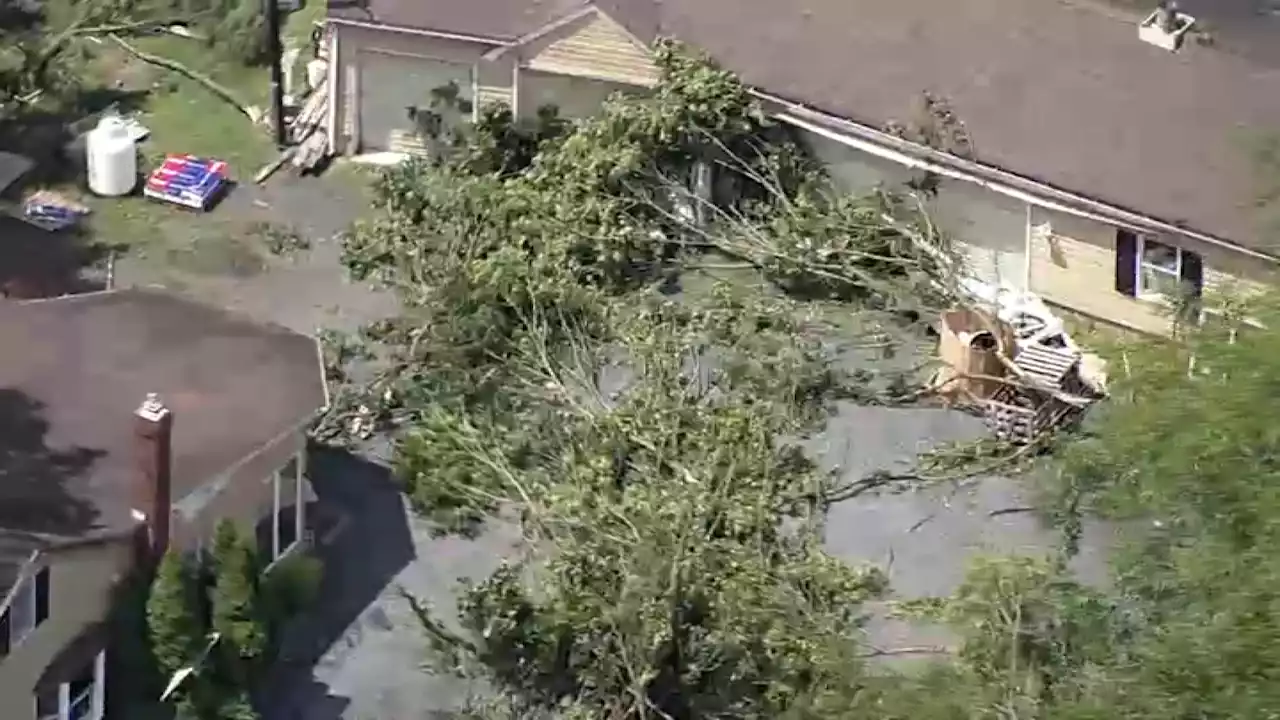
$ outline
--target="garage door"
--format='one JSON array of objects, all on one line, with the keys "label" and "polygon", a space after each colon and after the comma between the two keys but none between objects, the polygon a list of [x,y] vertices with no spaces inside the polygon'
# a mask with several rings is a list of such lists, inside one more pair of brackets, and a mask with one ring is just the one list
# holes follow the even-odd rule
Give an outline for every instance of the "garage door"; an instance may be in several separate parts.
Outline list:
[{"label": "garage door", "polygon": [[421,143],[416,141],[415,123],[411,120],[409,108],[430,108],[434,91],[452,86],[457,88],[460,97],[471,103],[473,94],[472,66],[425,58],[365,52],[360,55],[360,150],[364,152],[421,150]]},{"label": "garage door", "polygon": [[646,92],[644,88],[619,83],[546,73],[522,69],[517,100],[522,115],[532,115],[543,105],[556,105],[562,118],[584,118],[597,114],[605,100],[615,92],[636,93]]},{"label": "garage door", "polygon": [[966,259],[970,276],[992,286],[1025,290],[1026,258],[1025,252],[1026,232],[1026,210],[1023,204],[963,182],[944,181],[932,208],[934,222],[954,240]]}]

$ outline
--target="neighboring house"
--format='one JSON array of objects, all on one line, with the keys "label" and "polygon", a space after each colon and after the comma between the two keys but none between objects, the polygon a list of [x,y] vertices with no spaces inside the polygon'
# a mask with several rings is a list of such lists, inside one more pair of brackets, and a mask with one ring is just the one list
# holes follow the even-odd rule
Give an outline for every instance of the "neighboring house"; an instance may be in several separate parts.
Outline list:
[{"label": "neighboring house", "polygon": [[155,291],[123,290],[25,302],[0,302],[0,692],[4,720],[95,720],[103,715],[107,618],[116,586],[140,563],[152,563],[170,546],[196,551],[211,538],[216,523],[226,517],[258,533],[259,547],[276,559],[301,545],[309,492],[303,466],[306,424],[327,404],[327,394],[318,346],[315,339]]},{"label": "neighboring house", "polygon": [[[333,151],[349,154],[413,149],[407,107],[428,105],[432,90],[452,83],[471,101],[510,103],[520,115],[553,101],[572,117],[589,114],[616,88],[641,91],[657,79],[646,46],[658,36],[672,36],[701,47],[750,84],[775,116],[799,129],[849,190],[903,182],[924,169],[944,178],[933,212],[966,252],[973,275],[990,285],[1033,291],[1054,304],[1142,331],[1165,332],[1167,291],[1183,281],[1198,289],[1224,285],[1253,288],[1268,282],[1278,254],[1266,244],[1253,200],[1259,192],[1246,141],[1280,128],[1280,67],[1252,54],[1231,52],[1229,38],[1205,48],[1179,33],[1180,47],[1175,53],[1139,39],[1138,18],[1083,0],[842,0],[596,0],[365,0],[329,0],[330,113],[328,129]],[[899,139],[883,131],[893,122],[910,122],[925,89],[947,99],[973,138],[974,156],[969,160]]]}]

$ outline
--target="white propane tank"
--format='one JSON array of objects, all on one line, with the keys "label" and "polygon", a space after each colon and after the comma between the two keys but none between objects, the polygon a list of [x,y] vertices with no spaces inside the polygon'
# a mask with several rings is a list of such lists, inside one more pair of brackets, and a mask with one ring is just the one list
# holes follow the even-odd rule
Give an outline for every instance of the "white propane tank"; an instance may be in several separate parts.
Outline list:
[{"label": "white propane tank", "polygon": [[90,190],[99,196],[114,197],[128,195],[136,185],[138,173],[136,143],[132,138],[126,122],[118,116],[108,115],[101,119],[96,127],[87,134],[86,145],[86,160],[88,185]]},{"label": "white propane tank", "polygon": [[320,58],[316,58],[309,61],[306,66],[306,73],[308,89],[313,91],[319,88],[325,79],[328,64],[326,60]]}]

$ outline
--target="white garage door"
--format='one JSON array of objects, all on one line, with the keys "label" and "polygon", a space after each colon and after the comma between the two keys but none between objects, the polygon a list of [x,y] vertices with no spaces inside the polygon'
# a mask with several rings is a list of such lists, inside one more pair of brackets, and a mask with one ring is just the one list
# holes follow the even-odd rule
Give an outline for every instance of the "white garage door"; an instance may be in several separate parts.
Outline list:
[{"label": "white garage door", "polygon": [[969,272],[976,279],[995,287],[1025,290],[1026,262],[1025,248],[1026,236],[1026,205],[967,183],[944,180],[932,208],[934,222],[956,242],[967,261]]},{"label": "white garage door", "polygon": [[646,88],[611,82],[521,69],[517,101],[522,115],[533,115],[542,105],[556,105],[562,118],[585,118],[597,114],[605,100],[615,92],[638,93],[646,92]]},{"label": "white garage door", "polygon": [[456,85],[460,97],[470,103],[473,98],[472,66],[430,59],[364,51],[360,57],[360,148],[362,152],[405,151],[416,135],[414,122],[410,119],[410,108],[427,108],[431,106],[434,91]]}]

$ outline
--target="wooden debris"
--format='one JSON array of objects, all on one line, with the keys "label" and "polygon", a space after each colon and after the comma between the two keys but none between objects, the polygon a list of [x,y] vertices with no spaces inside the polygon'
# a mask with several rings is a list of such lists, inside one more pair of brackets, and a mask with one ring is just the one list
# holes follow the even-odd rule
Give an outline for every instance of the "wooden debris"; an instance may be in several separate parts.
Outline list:
[{"label": "wooden debris", "polygon": [[1034,345],[1025,348],[1012,360],[1010,370],[1015,377],[1030,384],[1008,384],[982,403],[984,419],[988,427],[998,439],[1017,444],[1028,444],[1058,428],[1076,421],[1093,401],[1077,370],[1081,354],[1070,350]]},{"label": "wooden debris", "polygon": [[288,148],[282,152],[273,160],[262,168],[254,175],[253,180],[255,184],[260,184],[281,168],[284,164],[294,157],[298,151],[298,146]]},{"label": "wooden debris", "polygon": [[317,131],[310,135],[303,143],[298,146],[298,151],[292,159],[292,163],[295,167],[304,172],[313,169],[323,161],[327,153],[328,147],[327,134],[321,131]]},{"label": "wooden debris", "polygon": [[325,121],[328,111],[328,90],[327,85],[322,85],[309,96],[288,128],[290,136],[295,142],[301,142],[321,126]]}]

